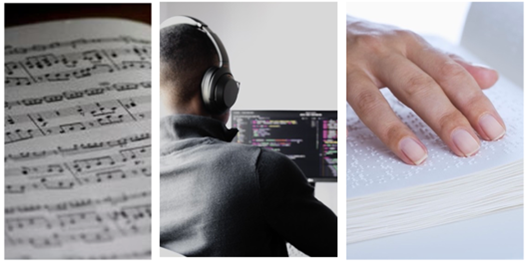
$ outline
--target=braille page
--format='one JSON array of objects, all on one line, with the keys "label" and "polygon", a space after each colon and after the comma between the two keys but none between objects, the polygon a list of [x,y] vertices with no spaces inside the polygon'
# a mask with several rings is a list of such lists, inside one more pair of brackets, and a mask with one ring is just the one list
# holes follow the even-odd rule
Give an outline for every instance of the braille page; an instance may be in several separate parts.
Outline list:
[{"label": "braille page", "polygon": [[[352,109],[347,104],[347,197],[351,198],[381,192],[437,182],[451,179],[518,161],[523,158],[523,90],[505,78],[500,78],[498,82],[490,89],[483,92],[489,97],[506,124],[507,131],[503,139],[495,142],[481,141],[481,149],[475,156],[466,158],[455,156],[434,132],[411,110],[396,99],[387,88],[381,91],[395,112],[407,126],[409,126],[428,149],[428,158],[423,165],[416,166],[408,165],[399,160],[359,119]],[[453,47],[437,41],[444,49],[460,55],[469,61],[478,62],[478,60],[467,51],[457,47]]]},{"label": "braille page", "polygon": [[150,199],[151,145],[150,119],[151,115],[150,26],[134,22],[110,19],[85,19],[78,20],[51,22],[5,29],[5,254],[5,258],[150,258],[151,203]]}]

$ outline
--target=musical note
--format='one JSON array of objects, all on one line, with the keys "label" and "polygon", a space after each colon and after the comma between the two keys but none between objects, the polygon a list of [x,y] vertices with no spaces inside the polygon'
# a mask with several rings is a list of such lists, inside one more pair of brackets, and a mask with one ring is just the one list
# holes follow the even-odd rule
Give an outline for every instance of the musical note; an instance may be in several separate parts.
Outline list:
[{"label": "musical note", "polygon": [[71,179],[64,179],[50,180],[45,177],[41,177],[38,182],[26,183],[22,183],[6,184],[5,193],[8,194],[23,194],[29,191],[46,190],[59,190],[72,189],[76,185],[75,180]]},{"label": "musical note", "polygon": [[110,156],[101,156],[103,157],[87,158],[89,159],[74,160],[73,163],[73,168],[80,172],[84,170],[88,170],[93,168],[96,167],[103,166],[114,165],[115,163],[114,159]]},{"label": "musical note", "polygon": [[13,75],[15,71],[19,69],[20,68],[17,62],[9,62],[5,64],[5,75]]},{"label": "musical note", "polygon": [[67,91],[63,93],[64,97],[68,99],[68,100],[75,99],[83,97],[84,93],[83,91]]},{"label": "musical note", "polygon": [[6,123],[9,125],[14,125],[16,123],[14,119],[13,120],[12,116],[8,116],[10,115],[6,116],[5,124]]},{"label": "musical note", "polygon": [[145,60],[150,59],[151,53],[150,48],[144,47],[134,47],[133,50],[140,58],[141,60]]},{"label": "musical note", "polygon": [[55,55],[53,54],[43,54],[45,55],[34,56],[26,58],[26,59],[23,63],[23,65],[25,65],[27,69],[32,69],[36,68],[41,69],[48,67],[50,67],[55,64],[59,63],[59,61]]},{"label": "musical note", "polygon": [[48,228],[48,229],[52,227],[50,221],[44,217],[40,216],[35,216],[37,217],[33,217],[11,218],[6,218],[5,222],[6,230],[11,231],[18,229],[26,229],[30,228],[30,229],[34,228],[38,229],[39,228]]},{"label": "musical note", "polygon": [[59,164],[46,164],[48,165],[33,166],[27,167],[29,166],[24,166],[17,168],[10,168],[5,170],[5,176],[7,177],[11,176],[24,175],[28,176],[35,175],[46,176],[64,172],[64,171],[63,167]]},{"label": "musical note", "polygon": [[151,67],[151,66],[150,62],[142,61],[123,61],[121,64],[121,68],[124,69],[150,69]]},{"label": "musical note", "polygon": [[114,87],[117,91],[123,91],[127,90],[138,89],[139,85],[135,83],[118,83],[113,85]]},{"label": "musical note", "polygon": [[103,94],[105,92],[105,88],[99,87],[95,88],[91,88],[87,89],[84,91],[86,95],[90,96]]},{"label": "musical note", "polygon": [[32,83],[29,77],[5,77],[5,87],[24,86],[31,85]]},{"label": "musical note", "polygon": [[121,150],[119,152],[123,157],[124,161],[132,159],[135,159],[139,157],[147,157],[151,155],[150,150],[150,145],[145,145],[147,146],[143,146]]},{"label": "musical note", "polygon": [[34,137],[32,129],[25,129],[27,130],[21,129],[17,129],[13,131],[9,131],[5,133],[5,144],[13,143],[17,142],[31,139]]}]

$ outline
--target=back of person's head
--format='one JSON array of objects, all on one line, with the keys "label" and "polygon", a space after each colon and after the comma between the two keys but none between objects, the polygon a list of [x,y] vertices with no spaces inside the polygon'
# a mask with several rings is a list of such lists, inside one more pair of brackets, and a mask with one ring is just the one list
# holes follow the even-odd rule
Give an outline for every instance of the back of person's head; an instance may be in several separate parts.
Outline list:
[{"label": "back of person's head", "polygon": [[176,112],[185,112],[193,98],[197,97],[201,98],[201,84],[204,74],[208,68],[218,65],[218,55],[213,44],[206,34],[198,30],[195,26],[183,24],[162,28],[160,38],[160,83],[163,94],[165,106],[171,111]]}]

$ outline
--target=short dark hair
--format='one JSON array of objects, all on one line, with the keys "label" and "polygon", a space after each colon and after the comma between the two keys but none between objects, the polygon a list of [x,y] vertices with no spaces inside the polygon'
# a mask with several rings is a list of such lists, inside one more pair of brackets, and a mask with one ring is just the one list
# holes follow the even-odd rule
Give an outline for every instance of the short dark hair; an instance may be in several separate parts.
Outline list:
[{"label": "short dark hair", "polygon": [[201,84],[202,78],[208,68],[218,65],[218,55],[213,44],[206,34],[197,29],[194,25],[180,24],[161,29],[160,42],[160,83],[162,87],[165,87],[167,94],[170,98],[169,102],[175,107],[183,107],[195,96],[201,93]]}]

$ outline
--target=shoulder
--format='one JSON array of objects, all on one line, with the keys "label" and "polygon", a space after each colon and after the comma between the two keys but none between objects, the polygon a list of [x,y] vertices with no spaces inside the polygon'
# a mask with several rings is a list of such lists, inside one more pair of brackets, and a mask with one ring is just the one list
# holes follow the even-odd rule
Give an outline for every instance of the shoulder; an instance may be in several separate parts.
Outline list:
[{"label": "shoulder", "polygon": [[261,153],[262,149],[258,147],[239,143],[229,142],[224,142],[216,139],[212,139],[216,142],[213,143],[213,148],[218,148],[223,154],[227,154],[231,156],[232,157],[237,157],[241,159],[248,156],[254,156],[258,157]]},{"label": "shoulder", "polygon": [[258,159],[262,151],[259,147],[230,142],[225,142],[214,139],[207,148],[206,155],[210,155],[214,157],[215,163],[220,164],[227,165],[229,164],[234,167],[241,169],[243,168],[246,173],[250,171],[255,172],[258,163]]},{"label": "shoulder", "polygon": [[283,166],[287,167],[296,166],[294,162],[292,161],[286,156],[278,152],[273,151],[268,149],[261,149],[259,157],[257,166],[264,167],[274,167]]}]

